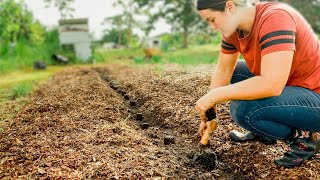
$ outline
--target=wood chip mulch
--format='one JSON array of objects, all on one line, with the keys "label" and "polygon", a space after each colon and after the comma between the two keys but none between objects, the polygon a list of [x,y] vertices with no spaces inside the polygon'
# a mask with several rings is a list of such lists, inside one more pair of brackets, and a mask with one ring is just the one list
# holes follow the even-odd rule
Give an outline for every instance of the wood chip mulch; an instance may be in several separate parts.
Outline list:
[{"label": "wood chip mulch", "polygon": [[[194,113],[194,106],[196,101],[207,92],[211,75],[214,69],[214,66],[183,67],[170,65],[159,70],[157,67],[147,69],[145,68],[135,68],[115,65],[107,67],[102,70],[113,79],[113,83],[118,84],[126,89],[134,99],[138,99],[145,102],[140,109],[146,113],[152,114],[152,120],[166,127],[172,128],[184,133],[188,133],[193,136],[194,144],[199,138],[195,133],[198,127],[199,119],[198,115]],[[246,179],[281,179],[285,178],[296,179],[320,179],[320,153],[317,154],[314,159],[308,161],[300,167],[289,169],[278,167],[273,163],[274,158],[279,157],[289,148],[285,143],[279,141],[276,145],[265,145],[259,142],[249,143],[235,143],[231,142],[228,136],[230,130],[235,129],[242,131],[233,121],[229,113],[228,107],[228,103],[219,104],[218,121],[218,128],[211,139],[211,148],[217,153],[221,160],[231,167],[235,173]]]},{"label": "wood chip mulch", "polygon": [[286,178],[297,179],[320,179],[320,159],[319,155],[297,168],[289,169],[279,168],[273,164],[273,159],[281,155],[287,147],[284,143],[279,142],[274,146],[257,143],[231,143],[227,133],[232,129],[242,130],[232,121],[228,111],[228,103],[219,104],[218,121],[218,127],[210,141],[210,150],[216,153],[214,168],[209,170],[205,165],[197,162],[195,156],[199,150],[198,145],[199,138],[197,132],[199,118],[194,109],[195,101],[207,91],[214,66],[183,67],[172,65],[157,67],[114,65],[109,65],[104,67],[92,68],[70,68],[56,75],[31,95],[29,103],[4,129],[0,134],[0,179],[149,179],[282,179]]}]

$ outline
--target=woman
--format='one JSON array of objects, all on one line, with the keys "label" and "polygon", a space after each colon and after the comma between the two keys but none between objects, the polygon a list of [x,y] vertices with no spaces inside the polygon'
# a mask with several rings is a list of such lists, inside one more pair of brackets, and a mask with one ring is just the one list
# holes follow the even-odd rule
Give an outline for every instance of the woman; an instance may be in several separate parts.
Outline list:
[{"label": "woman", "polygon": [[[202,121],[199,130],[200,136],[206,127],[206,111],[212,108],[216,109],[216,104],[225,101],[231,101],[230,108],[231,115],[237,124],[249,131],[246,135],[235,131],[230,132],[230,139],[237,142],[259,140],[271,145],[277,140],[284,140],[290,144],[290,152],[285,153],[283,157],[274,161],[278,165],[288,167],[298,166],[319,152],[320,142],[317,138],[301,138],[296,132],[306,131],[313,132],[320,132],[320,44],[311,27],[298,12],[286,4],[274,2],[259,3],[255,5],[249,0],[198,0],[197,7],[200,15],[215,31],[219,31],[223,37],[220,55],[215,73],[212,78],[209,92],[197,101],[196,108]],[[245,61],[237,62],[240,54],[244,57]]]}]

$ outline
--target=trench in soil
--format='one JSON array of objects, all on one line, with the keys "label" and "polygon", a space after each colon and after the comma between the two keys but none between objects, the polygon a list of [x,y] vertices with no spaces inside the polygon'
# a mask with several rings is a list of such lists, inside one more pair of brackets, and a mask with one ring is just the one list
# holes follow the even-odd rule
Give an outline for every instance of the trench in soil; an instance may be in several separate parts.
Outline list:
[{"label": "trench in soil", "polygon": [[[141,99],[136,99],[128,94],[131,93],[126,91],[127,88],[118,84],[116,79],[110,78],[106,72],[101,69],[97,68],[94,70],[99,73],[100,77],[104,82],[120,96],[124,99],[129,110],[129,115],[131,120],[138,124],[139,129],[135,130],[143,131],[147,137],[152,139],[153,144],[160,148],[164,147],[170,150],[172,154],[176,155],[178,160],[182,161],[186,168],[197,169],[199,174],[206,174],[201,178],[212,178],[217,177],[225,179],[242,179],[239,175],[234,173],[230,167],[224,163],[212,148],[210,148],[210,144],[206,146],[202,146],[197,142],[201,139],[196,139],[188,133],[181,132],[177,129],[167,127],[167,125],[158,120],[156,114],[158,110],[147,110],[140,108],[145,102]],[[191,176],[190,179],[196,178],[200,176]]]}]

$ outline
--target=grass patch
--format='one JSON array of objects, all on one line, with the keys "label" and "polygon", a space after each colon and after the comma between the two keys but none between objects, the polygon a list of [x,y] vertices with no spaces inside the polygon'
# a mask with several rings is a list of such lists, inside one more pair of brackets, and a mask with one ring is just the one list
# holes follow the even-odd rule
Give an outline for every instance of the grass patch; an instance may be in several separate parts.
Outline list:
[{"label": "grass patch", "polygon": [[15,117],[15,116],[28,101],[28,95],[42,83],[46,81],[56,73],[60,71],[66,67],[63,66],[59,67],[58,65],[53,67],[49,67],[44,71],[37,71],[30,69],[26,69],[22,71],[17,71],[0,75],[0,132],[3,126],[11,119]]},{"label": "grass patch", "polygon": [[179,49],[174,51],[162,52],[160,56],[156,56],[148,60],[144,60],[144,54],[143,49],[132,49],[110,50],[105,50],[101,49],[96,51],[97,56],[96,59],[98,63],[111,63],[118,62],[116,63],[126,62],[132,63],[136,62],[136,64],[155,64],[159,63],[161,64],[174,63],[182,65],[192,65],[209,64],[216,63],[218,58],[220,49],[220,45],[208,44],[206,45],[192,46],[187,49]]},{"label": "grass patch", "polygon": [[10,73],[2,74],[0,76],[0,89],[10,89],[14,87],[19,84],[26,82],[37,82],[46,80],[54,74],[60,71],[66,67],[64,66],[50,66],[46,69],[48,70],[41,70],[37,71],[30,68],[25,69],[20,71],[15,71]]},{"label": "grass patch", "polygon": [[164,63],[176,63],[182,65],[192,65],[209,64],[216,63],[218,58],[219,54],[220,47],[219,46],[208,44],[210,45],[194,46],[187,49],[177,50],[178,51],[164,53],[162,57]]},{"label": "grass patch", "polygon": [[7,98],[10,99],[14,100],[15,99],[27,96],[33,89],[33,82],[24,82],[22,83],[17,85],[9,90],[9,92]]},{"label": "grass patch", "polygon": [[12,45],[8,45],[0,44],[0,50],[1,54],[0,59],[0,74],[8,73],[13,71],[22,70],[26,68],[32,68],[35,61],[39,60],[43,61],[48,65],[52,64],[51,55],[57,52],[59,48],[58,33],[57,31],[52,31],[47,33],[44,42],[40,44],[34,44],[22,39]]},{"label": "grass patch", "polygon": [[143,58],[144,56],[144,54],[143,49],[135,48],[131,48],[133,49],[117,49],[111,50],[97,49],[95,52],[94,58],[95,58],[97,63],[110,63],[122,61],[127,60],[132,60],[137,57]]}]

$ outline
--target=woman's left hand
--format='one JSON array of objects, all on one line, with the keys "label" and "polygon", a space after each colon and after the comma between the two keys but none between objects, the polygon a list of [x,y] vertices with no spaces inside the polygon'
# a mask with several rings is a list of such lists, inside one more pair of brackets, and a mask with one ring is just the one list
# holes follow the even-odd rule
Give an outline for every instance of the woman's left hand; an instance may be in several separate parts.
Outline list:
[{"label": "woman's left hand", "polygon": [[215,110],[216,106],[215,108],[216,103],[212,101],[212,97],[210,96],[212,96],[210,92],[207,93],[207,94],[202,97],[196,102],[196,106],[195,107],[196,111],[200,114],[200,119],[204,122],[208,121],[207,120],[206,113],[206,111],[212,108],[214,108]]}]

